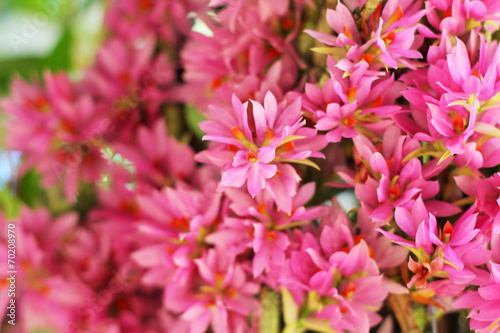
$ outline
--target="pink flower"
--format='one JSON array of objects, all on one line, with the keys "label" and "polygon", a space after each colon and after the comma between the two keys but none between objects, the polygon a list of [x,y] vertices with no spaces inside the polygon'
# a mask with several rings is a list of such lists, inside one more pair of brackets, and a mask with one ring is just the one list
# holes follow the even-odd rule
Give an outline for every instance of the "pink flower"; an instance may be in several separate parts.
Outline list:
[{"label": "pink flower", "polygon": [[337,103],[332,103],[327,105],[326,114],[321,116],[316,125],[316,129],[329,132],[325,135],[329,142],[339,142],[343,138],[352,138],[358,136],[359,134],[354,127],[356,120],[353,116],[357,108],[356,103],[348,104],[341,107]]},{"label": "pink flower", "polygon": [[450,100],[444,95],[438,105],[436,104],[428,103],[430,114],[430,123],[438,133],[438,135],[442,137],[446,147],[453,154],[461,154],[465,152],[464,144],[467,140],[474,132],[474,127],[476,122],[477,110],[477,103],[473,104],[470,111],[459,105],[450,107],[445,106],[453,102],[455,99]]},{"label": "pink flower", "polygon": [[185,186],[180,186],[176,189],[164,188],[162,192],[154,191],[150,194],[138,196],[137,201],[143,212],[143,216],[138,222],[138,230],[143,241],[142,246],[131,254],[132,259],[140,266],[148,270],[142,277],[142,282],[147,285],[165,286],[170,284],[181,276],[189,275],[194,266],[194,259],[205,252],[204,239],[216,227],[220,206],[221,195],[212,193],[209,197],[198,191],[192,190]]},{"label": "pink flower", "polygon": [[186,1],[182,0],[166,1],[142,0],[120,0],[122,1],[113,2],[106,12],[105,21],[109,28],[118,36],[122,39],[129,40],[136,42],[147,36],[155,35],[160,41],[175,44],[180,42],[181,37],[188,35],[191,29],[192,24],[187,16],[191,12],[200,13],[204,10],[208,10],[206,1],[194,0]]},{"label": "pink flower", "polygon": [[[87,69],[83,82],[85,89],[103,103],[108,112],[109,118],[114,121],[114,125],[135,126],[139,123],[138,112],[139,107],[143,107],[148,120],[158,114],[159,105],[166,100],[171,100],[173,95],[170,89],[175,77],[174,71],[165,54],[154,57],[155,39],[149,36],[140,43],[135,43],[117,38],[110,39],[102,46],[97,55],[96,62],[93,66]],[[114,131],[107,136],[113,134],[113,138],[120,137],[118,131]]]},{"label": "pink flower", "polygon": [[266,267],[271,267],[271,269],[276,266],[279,267],[283,265],[285,260],[285,251],[288,246],[289,242],[287,235],[282,232],[270,230],[263,224],[254,223],[254,235],[253,248],[255,255],[253,262],[253,273],[254,277],[259,276]]},{"label": "pink flower", "polygon": [[[289,212],[291,207],[279,199],[277,194],[280,188],[286,188],[292,197],[296,192],[297,183],[300,178],[293,168],[287,167],[285,163],[295,163],[313,165],[307,158],[312,157],[324,157],[318,151],[326,145],[324,138],[317,135],[315,130],[305,127],[305,121],[301,119],[300,108],[300,99],[288,103],[284,101],[278,104],[273,94],[268,91],[264,101],[264,105],[254,101],[243,103],[233,95],[233,107],[230,111],[212,105],[210,111],[214,120],[208,120],[200,123],[200,127],[206,134],[203,139],[220,143],[197,155],[198,161],[215,164],[223,167],[223,172],[220,190],[230,186],[235,187],[242,187],[246,180],[249,193],[254,196],[262,190],[269,183],[271,192],[275,197],[276,202]],[[277,179],[269,182],[272,177]]]},{"label": "pink flower", "polygon": [[[395,219],[396,223],[401,230],[414,241],[410,241],[394,234],[381,229],[377,230],[398,244],[418,249],[418,250],[423,249],[429,256],[434,252],[434,248],[431,242],[429,231],[429,225],[435,223],[435,218],[430,212],[429,214],[420,195],[413,203],[410,211],[402,207],[396,207],[395,212]],[[430,222],[432,219],[434,222]]]},{"label": "pink flower", "polygon": [[420,264],[416,262],[410,257],[408,264],[408,268],[414,273],[415,273],[407,285],[409,289],[415,284],[415,289],[422,289],[427,287],[427,278],[431,277],[442,270],[443,266],[443,260],[439,257],[433,259],[430,263],[426,261]]},{"label": "pink flower", "polygon": [[62,73],[54,75],[47,73],[45,77],[45,88],[35,84],[31,86],[16,80],[14,86],[14,97],[2,101],[2,106],[9,117],[9,128],[12,128],[7,137],[6,144],[9,149],[18,150],[25,154],[26,159],[21,169],[21,174],[33,166],[43,175],[42,181],[44,186],[55,186],[60,179],[64,179],[64,190],[67,200],[72,201],[78,189],[79,181],[96,182],[107,163],[101,155],[98,138],[109,131],[109,123],[104,122],[102,115],[103,111],[102,106],[95,103],[91,95],[86,92],[82,93],[77,85],[70,82],[68,77]]},{"label": "pink flower", "polygon": [[195,299],[193,299],[192,304],[183,311],[181,318],[190,322],[191,328],[190,332],[205,332],[210,325],[212,329],[215,333],[227,333],[249,329],[245,320],[251,313],[256,313],[259,309],[259,302],[252,296],[259,292],[259,285],[253,282],[249,282],[242,267],[223,254],[214,250],[209,250],[207,255],[200,259],[196,259],[196,265],[201,278],[199,292]]},{"label": "pink flower", "polygon": [[373,171],[373,177],[368,177],[364,183],[355,184],[355,191],[363,207],[374,221],[387,222],[389,218],[393,216],[393,209],[400,206],[406,206],[417,193],[422,192],[423,198],[428,199],[435,195],[439,190],[437,182],[425,180],[422,176],[424,174],[421,163],[417,158],[413,158],[403,164],[403,157],[405,153],[409,154],[413,149],[415,142],[407,137],[401,136],[399,130],[390,127],[384,134],[384,142],[385,144],[384,155],[375,151],[375,148],[370,144],[365,144],[368,140],[362,137],[354,138],[354,144],[359,148],[361,156],[370,166]]},{"label": "pink flower", "polygon": [[470,328],[476,330],[479,332],[496,332],[500,328],[499,323],[500,315],[500,265],[495,263],[491,263],[491,277],[488,284],[480,287],[477,291],[469,291],[462,295],[458,300],[453,303],[453,307],[464,309],[471,309],[468,317],[471,319]]},{"label": "pink flower", "polygon": [[252,266],[254,277],[261,277],[265,282],[273,287],[277,287],[276,282],[272,280],[274,276],[279,274],[284,263],[286,251],[290,242],[287,229],[306,224],[324,215],[326,210],[321,206],[307,208],[303,207],[311,198],[314,193],[315,187],[314,182],[302,185],[298,192],[292,199],[293,210],[289,213],[282,211],[275,203],[270,193],[261,191],[254,199],[243,191],[235,189],[228,189],[224,191],[231,201],[229,207],[238,217],[224,217],[224,226],[217,231],[207,236],[206,241],[219,247],[234,255],[239,255],[249,248],[253,249],[254,255]]},{"label": "pink flower", "polygon": [[362,26],[364,30],[360,33],[352,14],[345,5],[339,2],[334,10],[328,9],[326,17],[328,23],[338,36],[332,36],[324,33],[308,30],[306,32],[323,43],[336,47],[347,49],[347,58],[354,62],[365,61],[378,69],[381,64],[395,68],[402,66],[414,69],[413,62],[407,58],[421,58],[422,56],[416,49],[414,43],[414,37],[418,22],[425,14],[426,10],[418,11],[418,6],[408,6],[410,3],[400,4],[405,7],[398,6],[397,0],[386,3],[381,12],[378,10],[371,14],[373,22],[367,22],[370,18],[363,18]]},{"label": "pink flower", "polygon": [[[377,324],[381,320],[371,309],[379,308],[387,295],[387,289],[382,286],[382,276],[378,274],[378,269],[374,261],[369,256],[369,251],[366,243],[362,241],[347,252],[338,251],[324,259],[322,249],[310,234],[304,237],[300,251],[292,251],[288,269],[281,280],[284,287],[291,291],[298,305],[302,304],[304,297],[303,293],[307,291],[309,299],[319,303],[326,302],[316,308],[310,308],[307,316],[327,320],[333,329],[340,330],[351,330],[368,331],[370,326]],[[322,234],[331,232],[330,228],[324,228]]]},{"label": "pink flower", "polygon": [[[279,0],[270,4],[263,2],[233,1],[218,13],[216,17],[205,15],[201,17],[211,31],[211,37],[192,32],[181,54],[185,71],[183,76],[185,84],[182,90],[183,98],[204,111],[208,105],[228,106],[232,94],[243,100],[253,99],[262,102],[267,91],[271,91],[279,98],[286,92],[293,88],[297,80],[299,66],[305,67],[299,58],[291,42],[299,31],[300,15],[289,15],[288,0]],[[274,6],[281,8],[278,15],[272,14]],[[288,13],[282,25],[278,16],[284,14]],[[298,4],[297,9],[304,7]],[[201,92],[194,95],[193,91]]]},{"label": "pink flower", "polygon": [[431,0],[426,3],[426,8],[429,8],[427,15],[428,20],[434,28],[442,32],[451,34],[455,36],[463,35],[469,32],[475,34],[480,31],[481,23],[487,21],[484,28],[488,31],[494,31],[494,25],[499,23],[497,15],[500,9],[495,1],[488,0],[486,1],[469,1],[463,2],[455,0],[438,1]]},{"label": "pink flower", "polygon": [[473,206],[469,210],[458,219],[453,225],[448,221],[438,235],[437,223],[435,219],[429,219],[430,236],[431,240],[435,245],[442,246],[441,250],[445,259],[449,261],[461,271],[464,267],[463,262],[454,250],[457,246],[462,246],[470,242],[480,231],[479,229],[474,229],[476,222],[476,218],[477,214],[472,214],[472,211],[476,208]]},{"label": "pink flower", "polygon": [[168,135],[164,120],[159,118],[150,129],[144,126],[139,127],[135,135],[135,142],[132,146],[130,142],[118,142],[113,145],[115,151],[131,162],[136,169],[137,174],[137,178],[154,186],[160,187],[173,181],[189,179],[192,175],[195,167],[193,150],[188,146],[180,143],[173,137]]},{"label": "pink flower", "polygon": [[454,89],[443,86],[449,93],[467,101],[472,94],[481,101],[489,100],[499,91],[500,87],[497,83],[498,74],[496,69],[498,61],[500,61],[500,55],[494,54],[492,59],[484,60],[492,56],[485,54],[487,51],[483,37],[481,40],[480,60],[477,66],[473,67],[478,69],[472,72],[468,51],[464,43],[459,39],[457,39],[457,45],[453,48],[452,53],[447,55],[447,62],[450,75],[455,84],[460,87],[463,93],[458,92]]},{"label": "pink flower", "polygon": [[221,185],[226,186],[240,187],[247,181],[248,191],[252,196],[254,196],[265,187],[266,180],[274,176],[277,170],[277,166],[268,164],[275,158],[275,147],[263,147],[258,149],[257,154],[250,150],[246,152],[243,150],[238,151],[235,156],[232,165],[235,168],[230,168],[222,174]]}]

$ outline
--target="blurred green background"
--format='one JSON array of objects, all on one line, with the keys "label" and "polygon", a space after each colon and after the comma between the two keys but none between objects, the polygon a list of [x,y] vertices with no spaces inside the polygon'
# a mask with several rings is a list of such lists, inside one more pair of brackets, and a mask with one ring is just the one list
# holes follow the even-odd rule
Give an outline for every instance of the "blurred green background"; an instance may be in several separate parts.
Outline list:
[{"label": "blurred green background", "polygon": [[[96,51],[104,37],[103,20],[106,1],[102,0],[0,0],[0,98],[4,98],[9,92],[9,86],[13,77],[20,76],[28,80],[37,80],[46,71],[67,71],[71,78],[77,80],[82,77],[82,70],[93,63]],[[4,144],[5,131],[2,123],[0,130],[0,210],[7,218],[11,218],[18,214],[20,199],[29,204],[29,198],[19,198],[19,192],[36,196],[37,176],[30,172],[20,180],[16,177],[19,164],[20,153],[6,150]],[[5,115],[0,108],[0,123],[5,119]]]}]

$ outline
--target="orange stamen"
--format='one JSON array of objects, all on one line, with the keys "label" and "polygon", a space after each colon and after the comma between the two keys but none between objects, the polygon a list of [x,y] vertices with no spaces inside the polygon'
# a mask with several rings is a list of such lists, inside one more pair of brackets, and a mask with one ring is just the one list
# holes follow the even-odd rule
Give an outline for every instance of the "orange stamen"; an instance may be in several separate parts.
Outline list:
[{"label": "orange stamen", "polygon": [[356,286],[351,282],[350,281],[347,288],[342,294],[343,296],[347,298],[348,297],[355,291],[356,291]]},{"label": "orange stamen", "polygon": [[363,60],[367,62],[368,64],[372,64],[371,63],[375,57],[374,55],[370,54],[364,54],[361,58],[361,60]]},{"label": "orange stamen", "polygon": [[285,30],[291,30],[294,26],[294,20],[292,18],[288,17],[284,19],[282,23],[282,28]]},{"label": "orange stamen", "polygon": [[235,288],[234,287],[230,287],[227,291],[227,294],[231,297],[232,297],[236,296],[237,292]]},{"label": "orange stamen", "polygon": [[180,229],[189,229],[189,221],[188,219],[183,217],[184,218],[175,218],[171,221],[171,225],[175,228]]},{"label": "orange stamen", "polygon": [[246,156],[246,159],[253,163],[257,162],[257,156],[253,151],[249,151]]},{"label": "orange stamen", "polygon": [[241,141],[246,139],[244,134],[238,126],[234,126],[230,131],[232,135],[236,137],[235,138]]},{"label": "orange stamen", "polygon": [[215,90],[221,86],[224,82],[224,77],[221,77],[214,79],[211,84],[211,90]]},{"label": "orange stamen", "polygon": [[394,200],[398,198],[400,194],[400,190],[398,185],[396,184],[390,188],[388,192],[390,200]]},{"label": "orange stamen", "polygon": [[343,119],[342,122],[343,125],[349,127],[353,126],[357,121],[352,117],[347,117]]},{"label": "orange stamen", "polygon": [[374,18],[373,22],[377,22],[378,23],[380,19],[381,13],[383,7],[383,3],[381,2],[377,7],[373,14],[373,18]]},{"label": "orange stamen", "polygon": [[282,52],[280,52],[276,49],[274,47],[270,47],[272,48],[268,51],[268,55],[273,59],[276,59],[280,57],[281,53]]},{"label": "orange stamen", "polygon": [[452,126],[456,134],[459,135],[463,133],[465,128],[465,125],[463,117],[459,114],[457,113],[455,117],[453,118],[452,122]]},{"label": "orange stamen", "polygon": [[266,140],[270,140],[274,138],[275,134],[273,130],[268,127],[266,129]]},{"label": "orange stamen", "polygon": [[382,106],[383,102],[383,96],[381,95],[369,105],[371,106],[369,107],[378,107]]},{"label": "orange stamen", "polygon": [[250,61],[250,54],[249,54],[250,52],[248,48],[243,54],[243,58],[246,63],[249,63]]},{"label": "orange stamen", "polygon": [[386,163],[388,170],[390,170],[392,165],[393,159],[392,157],[390,158],[386,161]]},{"label": "orange stamen", "polygon": [[451,8],[447,9],[443,14],[442,19],[444,19],[448,17],[451,17],[452,15],[452,13]]},{"label": "orange stamen", "polygon": [[228,149],[233,152],[238,152],[239,150],[239,148],[234,145],[228,144]]},{"label": "orange stamen", "polygon": [[276,240],[277,236],[276,237],[276,233],[273,229],[273,231],[271,231],[267,233],[266,232],[266,236],[267,240],[271,241]]},{"label": "orange stamen", "polygon": [[403,14],[402,8],[400,7],[398,7],[393,14],[389,19],[387,25],[393,24],[393,23],[398,21],[402,18]]},{"label": "orange stamen", "polygon": [[127,84],[130,83],[131,79],[130,75],[128,73],[124,72],[122,72],[122,73],[118,75],[119,80],[123,83]]},{"label": "orange stamen", "polygon": [[355,86],[347,89],[347,95],[348,101],[349,103],[353,103],[355,99],[355,97],[357,86]]},{"label": "orange stamen", "polygon": [[364,239],[365,237],[366,239],[366,235],[362,234],[364,235],[358,235],[354,236],[354,244],[356,245],[360,243],[360,241]]},{"label": "orange stamen", "polygon": [[265,214],[266,212],[266,207],[264,203],[265,202],[260,202],[262,203],[259,203],[257,207],[257,211],[261,214]]},{"label": "orange stamen", "polygon": [[344,33],[349,39],[353,40],[353,39],[352,35],[347,26],[344,26]]},{"label": "orange stamen", "polygon": [[447,243],[451,239],[453,232],[453,228],[452,224],[448,221],[447,221],[443,229],[443,231],[442,240]]},{"label": "orange stamen", "polygon": [[294,141],[290,141],[286,143],[283,146],[284,150],[286,151],[290,151],[294,149],[295,147],[294,143],[292,142]]},{"label": "orange stamen", "polygon": [[48,103],[46,99],[42,96],[38,96],[36,100],[33,103],[33,104],[36,108],[41,110],[41,109],[45,108],[45,107]]},{"label": "orange stamen", "polygon": [[152,5],[152,1],[150,0],[141,0],[140,3],[140,7],[142,10],[146,10],[150,9]]},{"label": "orange stamen", "polygon": [[394,31],[390,31],[386,36],[384,39],[385,42],[389,44],[393,42],[395,40],[396,36],[395,32]]}]

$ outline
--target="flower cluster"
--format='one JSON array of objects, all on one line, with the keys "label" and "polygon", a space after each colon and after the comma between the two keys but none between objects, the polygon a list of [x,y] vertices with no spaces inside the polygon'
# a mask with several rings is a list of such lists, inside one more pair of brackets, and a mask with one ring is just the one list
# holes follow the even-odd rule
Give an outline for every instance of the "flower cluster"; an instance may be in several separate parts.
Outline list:
[{"label": "flower cluster", "polygon": [[[31,83],[15,78],[10,93],[0,104],[5,116],[6,148],[22,152],[18,200],[27,202],[17,214],[1,214],[0,224],[14,223],[17,237],[18,327],[2,324],[1,332],[215,332],[392,332],[394,316],[403,332],[414,329],[415,315],[432,306],[442,319],[451,311],[464,311],[470,319],[470,328],[479,332],[500,332],[500,53],[499,40],[500,8],[498,1],[422,0],[340,0],[331,9],[329,1],[287,0],[260,1],[256,0],[120,0],[111,2],[104,20],[109,32],[92,66],[84,70],[82,79],[73,82],[65,73],[49,73]],[[0,304],[3,315],[9,301],[6,281],[8,237],[0,237]],[[37,191],[38,200],[27,200],[25,191]],[[421,330],[432,324],[424,317],[418,320]]]}]

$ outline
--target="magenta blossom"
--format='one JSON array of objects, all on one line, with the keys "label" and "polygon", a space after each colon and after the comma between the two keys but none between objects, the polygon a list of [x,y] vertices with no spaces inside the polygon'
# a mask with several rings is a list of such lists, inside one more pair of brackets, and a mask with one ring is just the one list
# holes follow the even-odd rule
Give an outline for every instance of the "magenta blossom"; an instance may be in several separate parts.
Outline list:
[{"label": "magenta blossom", "polygon": [[257,154],[250,150],[246,152],[243,150],[238,151],[235,156],[232,164],[232,168],[229,169],[222,174],[221,185],[228,186],[240,187],[247,181],[248,191],[253,197],[261,190],[265,188],[266,180],[276,175],[277,170],[277,166],[269,164],[275,157],[275,147],[263,147],[258,149]]},{"label": "magenta blossom", "polygon": [[190,332],[205,332],[209,325],[215,333],[227,333],[248,330],[248,326],[245,322],[249,314],[256,313],[259,309],[258,301],[253,297],[259,290],[259,284],[247,280],[246,274],[242,267],[224,254],[211,249],[206,256],[196,260],[196,264],[201,280],[197,295],[193,298],[191,303],[183,313],[181,318],[190,322],[191,327]]},{"label": "magenta blossom", "polygon": [[500,316],[500,264],[495,263],[491,263],[491,277],[488,284],[479,288],[478,291],[469,291],[464,294],[458,300],[453,303],[453,306],[457,308],[467,309],[471,308],[469,315],[471,321],[470,328],[478,331],[478,332],[490,333],[497,332],[500,328],[499,322]]},{"label": "magenta blossom", "polygon": [[[299,178],[295,170],[288,168],[282,169],[279,162],[289,163],[310,164],[309,157],[324,157],[318,150],[324,147],[326,143],[322,137],[316,135],[316,131],[305,127],[305,121],[301,119],[300,108],[300,100],[294,100],[289,104],[284,101],[278,104],[273,94],[268,92],[265,98],[264,105],[254,101],[242,103],[233,95],[233,107],[230,111],[213,106],[210,109],[214,120],[210,120],[200,123],[200,127],[207,135],[203,138],[220,144],[198,155],[199,161],[217,164],[223,168],[223,172],[220,189],[227,187],[240,187],[246,182],[250,194],[254,196],[262,190],[271,178],[275,177],[282,187],[289,189],[289,194],[293,196],[296,192],[296,183]],[[275,184],[270,187],[276,190],[279,185]],[[279,198],[275,197],[276,202],[280,204]],[[271,190],[273,196],[278,192]],[[290,207],[282,207],[288,211]]]},{"label": "magenta blossom", "polygon": [[443,257],[454,265],[460,270],[462,270],[464,266],[463,262],[454,250],[456,247],[465,245],[473,239],[480,231],[479,229],[474,229],[476,222],[476,218],[477,214],[471,214],[475,208],[474,206],[463,215],[453,225],[448,221],[440,232],[438,233],[437,225],[435,219],[429,219],[429,226],[431,234],[431,240],[435,245],[442,246]]}]

